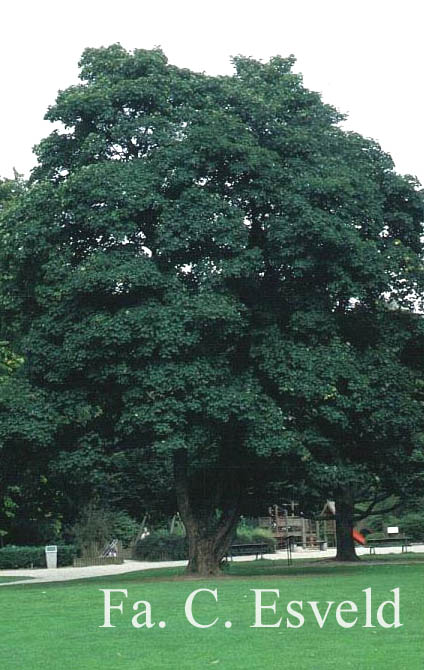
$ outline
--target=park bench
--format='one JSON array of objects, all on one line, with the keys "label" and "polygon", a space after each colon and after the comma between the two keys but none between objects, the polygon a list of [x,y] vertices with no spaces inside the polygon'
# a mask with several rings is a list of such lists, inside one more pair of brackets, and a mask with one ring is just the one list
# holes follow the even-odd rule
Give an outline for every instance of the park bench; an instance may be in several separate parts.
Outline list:
[{"label": "park bench", "polygon": [[388,538],[372,539],[367,539],[367,546],[370,550],[370,555],[376,553],[376,548],[385,546],[390,547],[397,547],[401,546],[402,553],[406,553],[411,545],[408,537],[386,537]]},{"label": "park bench", "polygon": [[226,558],[232,560],[234,556],[251,555],[256,555],[256,560],[260,557],[262,558],[264,554],[271,552],[268,544],[264,543],[251,543],[249,544],[235,544],[231,545],[227,553]]}]

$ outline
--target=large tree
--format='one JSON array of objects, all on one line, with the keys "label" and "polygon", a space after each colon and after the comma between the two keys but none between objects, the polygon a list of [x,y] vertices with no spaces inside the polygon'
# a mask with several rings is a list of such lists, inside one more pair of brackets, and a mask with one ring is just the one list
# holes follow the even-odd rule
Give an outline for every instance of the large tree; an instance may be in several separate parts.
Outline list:
[{"label": "large tree", "polygon": [[176,495],[189,538],[189,571],[214,573],[231,540],[245,490],[254,475],[258,461],[273,454],[304,453],[303,435],[291,421],[290,409],[258,354],[258,341],[285,342],[299,324],[320,330],[335,312],[347,313],[353,304],[374,305],[384,291],[406,304],[416,286],[421,208],[414,183],[393,174],[391,161],[374,143],[339,129],[340,115],[303,86],[301,77],[292,72],[293,59],[274,58],[267,64],[237,57],[233,77],[211,77],[170,66],[160,50],[128,52],[116,45],[105,49],[86,49],[81,61],[81,84],[61,92],[46,117],[65,126],[40,143],[31,189],[4,219],[2,256],[6,288],[11,296],[5,307],[4,328],[14,330],[16,347],[26,356],[29,383],[45,392],[62,419],[57,436],[61,460],[73,453],[112,455],[127,450],[173,458]]}]

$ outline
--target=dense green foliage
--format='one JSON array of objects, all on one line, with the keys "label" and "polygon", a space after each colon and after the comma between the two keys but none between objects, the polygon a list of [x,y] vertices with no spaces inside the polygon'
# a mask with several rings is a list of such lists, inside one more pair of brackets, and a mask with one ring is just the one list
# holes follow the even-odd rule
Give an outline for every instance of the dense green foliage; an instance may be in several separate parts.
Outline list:
[{"label": "dense green foliage", "polygon": [[[25,568],[46,568],[46,564],[45,547],[33,546],[18,546],[10,545],[0,549],[0,569],[5,570]],[[57,545],[57,563],[58,567],[68,566],[72,565],[74,559],[77,555],[77,548],[71,545]]]},{"label": "dense green foliage", "polygon": [[144,560],[148,561],[157,560],[161,561],[172,560],[186,560],[188,556],[188,542],[186,536],[182,535],[175,535],[167,533],[153,532],[146,537],[137,542],[134,551],[133,558],[137,560]]},{"label": "dense green foliage", "polygon": [[121,510],[106,509],[97,507],[92,504],[83,509],[78,519],[71,529],[71,535],[76,545],[80,551],[101,551],[106,543],[114,539],[121,541],[124,546],[128,546],[138,533],[139,529],[139,524],[126,513]]},{"label": "dense green foliage", "polygon": [[[390,513],[381,515],[378,513],[364,520],[364,525],[373,531],[373,536],[377,532],[385,535],[386,528],[389,526],[397,526],[401,534],[405,535],[414,542],[424,542],[424,522],[423,499],[421,498],[416,500],[416,504],[406,507],[402,504],[398,504]],[[412,496],[408,496],[409,502]]]},{"label": "dense green foliage", "polygon": [[411,512],[400,518],[395,520],[399,523],[399,526],[402,532],[413,541],[424,542],[424,515],[423,511],[420,512]]},{"label": "dense green foliage", "polygon": [[416,315],[389,311],[383,307],[372,312],[358,307],[349,314],[328,314],[325,322],[321,313],[321,328],[285,336],[285,340],[275,332],[271,338],[264,337],[257,347],[262,372],[273,385],[275,394],[290,414],[292,425],[297,426],[303,447],[304,476],[319,484],[329,497],[337,496],[338,491],[349,486],[359,492],[355,497],[359,500],[378,501],[393,493],[418,492],[419,478],[424,484],[423,431],[424,424],[423,403],[423,360],[415,360],[414,350],[422,346],[424,333],[422,319]]},{"label": "dense green foliage", "polygon": [[[216,566],[231,539],[246,489],[258,483],[259,461],[274,459],[283,467],[287,456],[304,463],[309,478],[317,472],[326,488],[360,479],[382,480],[388,462],[410,466],[423,407],[416,391],[416,371],[402,358],[415,336],[423,342],[419,324],[411,335],[405,313],[391,317],[388,304],[409,312],[422,295],[421,243],[423,203],[414,180],[396,175],[391,160],[376,143],[339,128],[340,114],[303,86],[301,77],[292,72],[293,58],[274,58],[265,64],[238,56],[234,76],[212,77],[172,67],[160,50],[128,52],[118,45],[83,52],[80,84],[61,91],[46,117],[65,126],[41,142],[30,188],[2,216],[1,242],[3,330],[25,362],[22,374],[48,409],[50,432],[44,447],[50,477],[60,477],[62,491],[70,499],[76,483],[81,504],[95,493],[105,497],[116,462],[136,452],[150,474],[173,460],[177,500],[190,539],[192,569],[206,571],[205,553]],[[39,449],[35,428],[23,413],[21,421],[32,438],[22,451]]]}]

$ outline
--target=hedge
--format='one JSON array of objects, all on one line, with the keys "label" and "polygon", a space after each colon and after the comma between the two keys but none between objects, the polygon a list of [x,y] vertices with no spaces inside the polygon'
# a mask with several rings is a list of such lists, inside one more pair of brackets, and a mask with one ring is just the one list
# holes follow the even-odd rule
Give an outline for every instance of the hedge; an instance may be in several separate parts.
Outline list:
[{"label": "hedge", "polygon": [[188,556],[188,544],[185,536],[177,535],[166,535],[153,533],[148,536],[138,541],[134,549],[133,557],[137,560],[185,560]]},{"label": "hedge", "polygon": [[[46,568],[45,547],[31,546],[19,546],[9,545],[0,549],[0,569],[4,570],[9,569],[34,568]],[[72,565],[74,557],[77,555],[76,547],[72,545],[58,545],[57,563],[59,567]]]}]

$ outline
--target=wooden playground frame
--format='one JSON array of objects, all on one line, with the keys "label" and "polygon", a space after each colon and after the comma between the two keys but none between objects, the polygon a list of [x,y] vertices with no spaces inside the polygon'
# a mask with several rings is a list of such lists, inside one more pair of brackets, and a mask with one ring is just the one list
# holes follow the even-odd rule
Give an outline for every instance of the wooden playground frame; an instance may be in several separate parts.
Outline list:
[{"label": "wooden playground frame", "polygon": [[270,530],[277,543],[277,548],[281,549],[287,547],[287,538],[291,537],[294,550],[298,546],[304,549],[322,549],[336,546],[336,522],[334,516],[327,507],[328,502],[324,507],[320,515],[313,519],[295,514],[294,509],[296,503],[292,502],[289,509],[275,505],[269,508],[269,516],[258,517],[258,526]]}]

